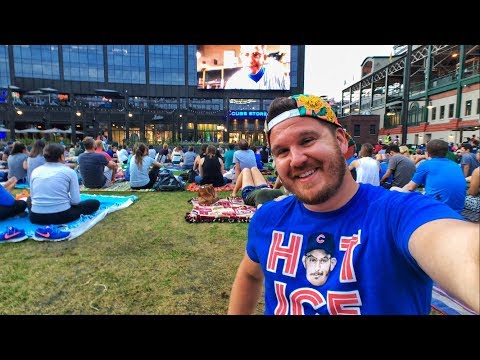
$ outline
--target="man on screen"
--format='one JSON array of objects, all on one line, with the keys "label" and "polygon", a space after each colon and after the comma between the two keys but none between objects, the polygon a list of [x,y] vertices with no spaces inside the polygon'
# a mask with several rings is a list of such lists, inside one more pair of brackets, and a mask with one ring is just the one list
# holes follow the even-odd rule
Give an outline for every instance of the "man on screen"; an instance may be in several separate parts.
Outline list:
[{"label": "man on screen", "polygon": [[240,56],[243,68],[234,73],[226,83],[225,89],[252,89],[275,90],[289,90],[289,78],[281,64],[272,58],[267,62],[268,57],[266,45],[241,45],[240,50]]}]

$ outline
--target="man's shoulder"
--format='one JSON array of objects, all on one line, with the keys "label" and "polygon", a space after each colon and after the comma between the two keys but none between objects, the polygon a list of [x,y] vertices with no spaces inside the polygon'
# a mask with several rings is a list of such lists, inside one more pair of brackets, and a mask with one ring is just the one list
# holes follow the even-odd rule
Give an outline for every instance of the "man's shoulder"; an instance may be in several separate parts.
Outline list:
[{"label": "man's shoulder", "polygon": [[[91,158],[103,159],[107,160],[106,156],[103,154],[95,152],[84,152],[78,156],[78,160],[80,163],[80,161],[88,158],[93,159]],[[106,155],[108,155],[107,153]]]}]

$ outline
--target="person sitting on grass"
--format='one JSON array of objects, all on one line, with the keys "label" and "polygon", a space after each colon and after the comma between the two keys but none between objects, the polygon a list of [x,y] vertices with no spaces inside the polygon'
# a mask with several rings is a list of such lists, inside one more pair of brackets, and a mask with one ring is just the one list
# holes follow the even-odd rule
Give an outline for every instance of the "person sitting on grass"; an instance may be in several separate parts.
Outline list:
[{"label": "person sitting on grass", "polygon": [[[138,143],[136,146],[135,156],[131,160],[129,167],[130,167],[130,182],[131,188],[135,190],[142,189],[151,189],[156,182],[159,171],[163,164],[155,160],[148,155],[148,150],[147,146],[143,143]],[[149,172],[150,165],[153,165],[150,171]]]},{"label": "person sitting on grass", "polygon": [[237,192],[241,189],[242,198],[245,204],[259,208],[265,202],[276,199],[277,201],[283,199],[286,195],[280,188],[282,185],[280,178],[278,176],[274,185],[273,188],[270,188],[264,176],[256,166],[251,168],[244,168],[241,172],[237,179],[235,186],[231,195],[233,197],[237,197]]},{"label": "person sitting on grass", "polygon": [[30,180],[32,171],[37,167],[46,163],[45,159],[43,155],[43,151],[46,145],[45,141],[41,139],[36,140],[31,149],[28,157],[24,162],[24,167],[27,171],[27,183],[30,184]]},{"label": "person sitting on grass", "polygon": [[199,160],[198,170],[199,168],[199,175],[195,176],[195,182],[200,185],[211,184],[215,187],[221,187],[225,185],[231,181],[231,180],[223,176],[224,170],[224,164],[222,160],[216,154],[217,150],[215,146],[209,144],[206,149],[206,156]]},{"label": "person sitting on grass", "polygon": [[0,221],[16,215],[23,213],[27,207],[27,203],[23,200],[16,200],[14,196],[10,193],[14,189],[17,182],[17,177],[13,176],[1,185],[0,186]]},{"label": "person sitting on grass", "polygon": [[45,148],[43,154],[47,163],[34,169],[31,175],[30,182],[30,197],[26,200],[30,211],[30,221],[35,224],[45,225],[56,224],[64,224],[79,219],[82,214],[87,215],[92,214],[98,210],[100,206],[99,200],[91,199],[80,202],[80,192],[78,180],[76,172],[65,164],[64,146],[56,143],[50,143]]},{"label": "person sitting on grass", "polygon": [[[95,140],[91,137],[85,137],[82,142],[86,150],[78,157],[78,161],[81,177],[85,187],[98,189],[110,186],[115,177],[117,166],[112,160],[107,160],[106,153],[99,153],[95,151],[96,147]],[[102,151],[102,147],[98,150]]]}]

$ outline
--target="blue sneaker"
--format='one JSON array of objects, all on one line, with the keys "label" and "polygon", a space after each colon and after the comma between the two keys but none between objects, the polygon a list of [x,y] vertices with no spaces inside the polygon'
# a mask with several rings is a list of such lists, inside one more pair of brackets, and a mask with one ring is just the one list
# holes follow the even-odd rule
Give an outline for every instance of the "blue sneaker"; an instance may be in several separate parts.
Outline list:
[{"label": "blue sneaker", "polygon": [[24,240],[28,238],[28,237],[23,229],[18,229],[11,226],[9,227],[8,227],[6,232],[0,233],[0,243],[5,242],[19,242]]},{"label": "blue sneaker", "polygon": [[41,241],[60,241],[68,239],[70,236],[70,232],[68,231],[63,231],[52,225],[48,225],[50,226],[41,227],[37,228],[33,237],[34,240]]}]

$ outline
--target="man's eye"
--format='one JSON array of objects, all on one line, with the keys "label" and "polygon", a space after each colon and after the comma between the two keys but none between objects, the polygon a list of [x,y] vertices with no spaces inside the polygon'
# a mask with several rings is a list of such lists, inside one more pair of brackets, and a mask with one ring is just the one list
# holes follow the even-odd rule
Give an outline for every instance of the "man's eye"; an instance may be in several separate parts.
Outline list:
[{"label": "man's eye", "polygon": [[287,152],[287,150],[285,149],[281,149],[283,150],[278,150],[274,156],[277,157],[281,157],[281,156],[286,154]]}]

